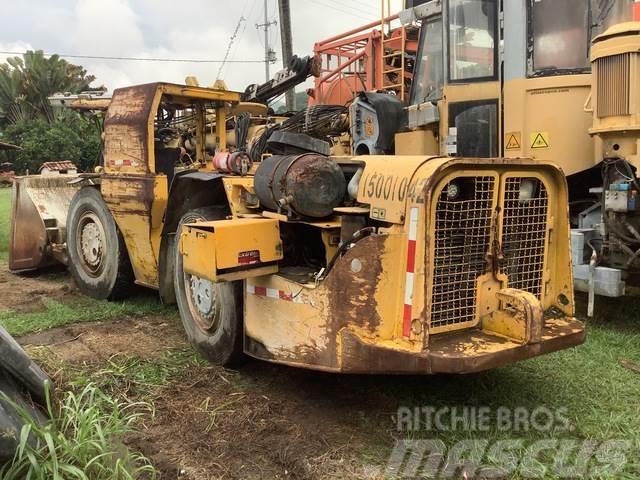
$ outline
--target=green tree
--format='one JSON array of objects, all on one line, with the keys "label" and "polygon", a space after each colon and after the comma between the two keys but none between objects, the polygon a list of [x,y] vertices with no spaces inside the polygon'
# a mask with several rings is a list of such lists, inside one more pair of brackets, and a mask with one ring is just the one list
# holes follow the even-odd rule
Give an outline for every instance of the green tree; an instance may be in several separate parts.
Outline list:
[{"label": "green tree", "polygon": [[88,89],[96,77],[88,74],[83,67],[69,63],[56,55],[46,58],[41,50],[26,52],[22,57],[8,58],[5,64],[0,64],[0,139],[21,146],[22,150],[15,152],[2,152],[0,159],[12,162],[16,171],[21,174],[28,170],[35,174],[41,164],[48,161],[71,160],[82,170],[87,171],[97,164],[101,149],[100,130],[95,124],[74,112],[66,110],[59,112],[53,109],[47,97],[59,92],[79,93]]},{"label": "green tree", "polygon": [[65,92],[78,93],[89,88],[95,77],[88,74],[83,67],[69,63],[57,55],[45,57],[42,50],[26,52],[22,57],[16,57],[8,58],[6,63],[0,65],[0,119],[5,124],[12,124],[17,122],[35,118],[42,118],[49,122],[55,121],[53,110],[47,98],[57,92]]},{"label": "green tree", "polygon": [[42,118],[21,120],[6,127],[3,132],[2,140],[22,146],[20,151],[7,152],[17,173],[22,174],[26,172],[36,173],[42,163],[50,161],[61,161],[68,160],[74,162],[81,171],[89,171],[98,164],[101,151],[100,129],[96,124],[71,111],[67,111],[50,123]]}]

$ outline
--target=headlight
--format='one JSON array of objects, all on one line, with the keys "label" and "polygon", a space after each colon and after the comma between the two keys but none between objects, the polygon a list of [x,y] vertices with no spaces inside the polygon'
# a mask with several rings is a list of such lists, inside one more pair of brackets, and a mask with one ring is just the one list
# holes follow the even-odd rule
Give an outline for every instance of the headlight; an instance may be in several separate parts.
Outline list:
[{"label": "headlight", "polygon": [[519,197],[519,201],[523,202],[531,200],[535,196],[536,190],[536,181],[529,179],[525,179],[520,182]]},{"label": "headlight", "polygon": [[447,199],[451,201],[455,200],[459,197],[461,190],[460,186],[457,184],[452,182],[447,185]]}]

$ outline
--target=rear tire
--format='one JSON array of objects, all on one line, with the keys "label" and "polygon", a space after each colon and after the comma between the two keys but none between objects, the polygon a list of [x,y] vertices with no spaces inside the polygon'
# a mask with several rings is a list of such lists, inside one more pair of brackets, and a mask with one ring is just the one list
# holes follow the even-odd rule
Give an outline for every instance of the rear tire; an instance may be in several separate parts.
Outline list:
[{"label": "rear tire", "polygon": [[99,191],[94,188],[83,188],[72,199],[67,219],[67,250],[69,257],[69,268],[80,291],[87,296],[98,299],[118,300],[127,297],[130,293],[133,280],[133,275],[125,243],[110,212]]},{"label": "rear tire", "polygon": [[182,256],[179,251],[180,236],[183,225],[200,221],[225,219],[226,212],[223,208],[207,207],[189,211],[181,219],[176,231],[175,266],[174,285],[176,300],[185,332],[190,342],[196,350],[214,364],[226,366],[237,365],[243,358],[243,281],[215,283],[184,272]]}]

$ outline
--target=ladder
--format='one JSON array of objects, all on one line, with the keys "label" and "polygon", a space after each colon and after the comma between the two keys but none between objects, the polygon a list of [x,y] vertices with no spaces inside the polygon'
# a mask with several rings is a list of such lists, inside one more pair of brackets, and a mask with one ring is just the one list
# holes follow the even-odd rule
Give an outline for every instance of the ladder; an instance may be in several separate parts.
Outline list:
[{"label": "ladder", "polygon": [[[381,23],[382,69],[381,67],[382,75],[383,89],[388,90],[395,91],[400,100],[404,103],[406,94],[405,69],[406,33],[406,29],[402,26],[396,30],[400,36],[393,36],[394,31],[391,25],[392,21],[391,0],[381,0],[382,14]],[[398,41],[400,45],[398,49]]]}]

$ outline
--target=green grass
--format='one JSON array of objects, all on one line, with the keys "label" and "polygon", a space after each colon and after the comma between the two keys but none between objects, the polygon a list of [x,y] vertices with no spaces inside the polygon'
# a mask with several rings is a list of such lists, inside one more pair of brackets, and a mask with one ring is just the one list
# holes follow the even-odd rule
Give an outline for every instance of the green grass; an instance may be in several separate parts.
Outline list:
[{"label": "green grass", "polygon": [[[391,416],[400,407],[431,407],[437,410],[448,407],[489,407],[494,420],[489,431],[471,431],[463,429],[429,430],[423,423],[417,431],[388,430],[389,420],[382,417],[373,419],[373,429],[382,430],[386,424],[387,435],[372,442],[367,453],[371,462],[384,464],[388,458],[390,437],[406,439],[441,439],[449,449],[461,440],[472,439],[487,440],[490,446],[500,440],[523,439],[525,447],[539,440],[550,439],[563,439],[581,441],[591,439],[601,443],[608,440],[628,440],[632,447],[627,453],[627,465],[615,478],[640,479],[640,374],[621,367],[620,360],[627,359],[640,364],[640,302],[636,299],[598,299],[596,306],[596,318],[587,322],[588,336],[586,343],[578,347],[475,375],[396,378],[383,376],[378,386],[388,403]],[[529,412],[541,407],[553,412],[562,412],[569,419],[570,431],[554,428],[543,431],[535,430],[515,432],[496,428],[495,413],[504,406],[511,411],[524,406]],[[552,467],[555,451],[540,455],[541,463],[548,468]],[[543,478],[556,478],[549,469]],[[492,462],[486,458],[482,465],[491,466]],[[526,455],[524,447],[520,452],[522,458]],[[517,475],[508,478],[524,478]]]},{"label": "green grass", "polygon": [[198,367],[207,367],[207,363],[203,358],[195,353],[191,348],[186,349],[174,349],[166,351],[160,357],[147,359],[121,356],[110,359],[107,364],[94,371],[79,370],[70,383],[74,389],[87,385],[94,384],[106,392],[116,397],[154,399],[160,389],[180,377],[190,369]]},{"label": "green grass", "polygon": [[6,261],[8,257],[8,242],[10,218],[11,196],[11,188],[0,188],[0,261]]},{"label": "green grass", "polygon": [[[43,422],[36,420],[23,408],[15,406],[26,423],[21,432],[13,432],[20,443],[13,462],[0,468],[0,477],[4,480],[22,480],[26,478],[34,480],[68,479],[87,480],[132,480],[140,478],[155,478],[156,472],[147,459],[141,455],[128,450],[122,442],[125,436],[132,431],[134,423],[141,415],[140,409],[149,406],[139,403],[125,403],[107,396],[93,385],[88,385],[78,393],[67,392],[57,409],[49,400],[47,408],[51,421]],[[0,393],[0,398],[10,402],[9,398]]]},{"label": "green grass", "polygon": [[155,297],[147,296],[142,296],[119,302],[100,301],[87,298],[76,299],[68,303],[63,303],[53,300],[44,299],[44,310],[27,313],[18,313],[11,311],[0,311],[0,323],[11,335],[18,336],[41,331],[74,323],[101,321],[127,316],[161,315],[170,316],[177,316],[174,308],[163,306]]}]

